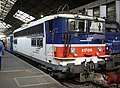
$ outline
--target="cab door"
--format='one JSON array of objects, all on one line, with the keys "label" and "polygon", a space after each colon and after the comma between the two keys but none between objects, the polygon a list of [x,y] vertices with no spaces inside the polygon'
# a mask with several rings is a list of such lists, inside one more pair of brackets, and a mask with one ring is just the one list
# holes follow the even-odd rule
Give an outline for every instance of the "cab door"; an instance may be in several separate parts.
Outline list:
[{"label": "cab door", "polygon": [[46,53],[45,51],[46,56],[47,60],[46,58],[47,62],[51,62],[53,58],[54,52],[54,38],[53,25],[53,21],[51,19],[49,22],[48,20],[45,24],[46,36]]}]

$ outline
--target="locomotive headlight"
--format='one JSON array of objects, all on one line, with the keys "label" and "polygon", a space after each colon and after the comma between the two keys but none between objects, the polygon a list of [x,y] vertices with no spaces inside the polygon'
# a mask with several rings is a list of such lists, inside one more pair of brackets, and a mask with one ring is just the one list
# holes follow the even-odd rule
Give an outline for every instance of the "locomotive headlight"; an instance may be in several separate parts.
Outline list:
[{"label": "locomotive headlight", "polygon": [[107,50],[110,48],[106,47],[106,51]]},{"label": "locomotive headlight", "polygon": [[76,53],[76,49],[75,48],[71,48],[71,53]]},{"label": "locomotive headlight", "polygon": [[98,47],[98,51],[101,52],[102,52],[102,47]]}]

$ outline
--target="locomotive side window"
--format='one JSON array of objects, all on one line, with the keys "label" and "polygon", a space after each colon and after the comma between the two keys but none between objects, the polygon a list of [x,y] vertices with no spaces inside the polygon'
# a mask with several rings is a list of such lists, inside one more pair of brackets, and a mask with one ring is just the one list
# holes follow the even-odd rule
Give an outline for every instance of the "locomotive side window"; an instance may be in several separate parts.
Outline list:
[{"label": "locomotive side window", "polygon": [[118,26],[117,25],[117,24],[112,23],[110,24],[106,23],[105,25],[107,33],[108,32],[114,33],[112,32],[116,33],[120,32],[120,27]]},{"label": "locomotive side window", "polygon": [[14,41],[14,44],[17,44],[17,39],[14,39],[13,43]]},{"label": "locomotive side window", "polygon": [[116,28],[106,28],[107,32],[115,33],[119,33],[120,31],[120,29]]},{"label": "locomotive side window", "polygon": [[78,32],[84,32],[83,29],[84,31],[85,24],[85,20],[81,20],[69,19],[68,22],[68,29],[69,31]]},{"label": "locomotive side window", "polygon": [[37,46],[39,47],[43,47],[43,39],[41,38],[37,38]]},{"label": "locomotive side window", "polygon": [[31,40],[31,44],[33,47],[33,37]]},{"label": "locomotive side window", "polygon": [[36,39],[34,37],[33,44],[35,47],[36,45]]},{"label": "locomotive side window", "polygon": [[41,37],[40,42],[40,46],[43,47],[43,39]]},{"label": "locomotive side window", "polygon": [[40,38],[37,38],[37,45],[39,48],[40,44]]},{"label": "locomotive side window", "polygon": [[31,44],[32,46],[36,46],[36,38],[32,38],[31,40]]}]

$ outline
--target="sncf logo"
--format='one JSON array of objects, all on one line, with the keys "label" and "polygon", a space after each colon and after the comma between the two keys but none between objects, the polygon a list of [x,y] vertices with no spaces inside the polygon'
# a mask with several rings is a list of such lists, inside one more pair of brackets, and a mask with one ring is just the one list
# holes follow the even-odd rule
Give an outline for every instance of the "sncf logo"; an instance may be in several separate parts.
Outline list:
[{"label": "sncf logo", "polygon": [[85,48],[80,51],[82,52],[92,52],[93,51],[92,48]]}]

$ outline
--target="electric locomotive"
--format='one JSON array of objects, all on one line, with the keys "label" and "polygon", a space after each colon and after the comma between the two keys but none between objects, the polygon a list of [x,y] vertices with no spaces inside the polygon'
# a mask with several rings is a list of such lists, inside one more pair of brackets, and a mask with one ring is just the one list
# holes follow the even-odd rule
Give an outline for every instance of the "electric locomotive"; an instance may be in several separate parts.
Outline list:
[{"label": "electric locomotive", "polygon": [[44,17],[38,20],[25,25],[26,26],[16,29],[13,33],[13,49],[15,53],[18,53],[25,56],[30,59],[37,62],[38,63],[43,67],[47,69],[49,69],[53,72],[60,72],[79,73],[83,72],[83,67],[80,65],[84,63],[91,62],[91,60],[94,64],[94,69],[98,68],[100,62],[104,62],[105,54],[105,41],[104,43],[105,38],[104,31],[105,28],[104,19],[100,18],[93,17],[80,15],[78,14],[54,14],[56,15],[52,15]]},{"label": "electric locomotive", "polygon": [[120,54],[120,24],[116,22],[112,21],[106,21],[105,25],[105,29],[106,43],[106,54]]},{"label": "electric locomotive", "polygon": [[120,62],[119,56],[120,58],[119,53],[120,55],[120,24],[114,21],[106,21],[105,24],[105,33],[106,41],[105,39],[106,49],[106,54],[111,56],[109,58],[108,60],[107,58],[106,65],[106,70],[108,70],[115,71],[112,69],[119,68]]}]

